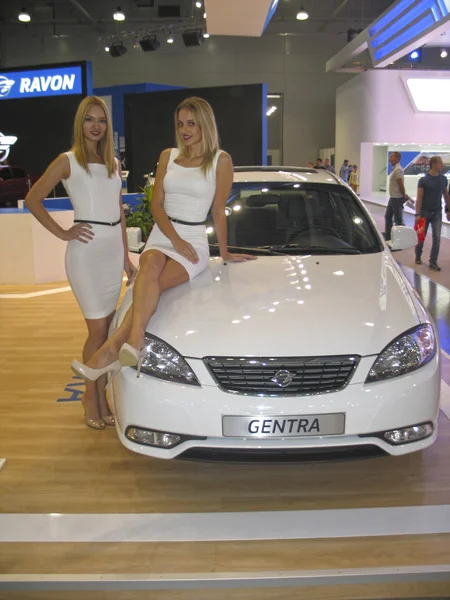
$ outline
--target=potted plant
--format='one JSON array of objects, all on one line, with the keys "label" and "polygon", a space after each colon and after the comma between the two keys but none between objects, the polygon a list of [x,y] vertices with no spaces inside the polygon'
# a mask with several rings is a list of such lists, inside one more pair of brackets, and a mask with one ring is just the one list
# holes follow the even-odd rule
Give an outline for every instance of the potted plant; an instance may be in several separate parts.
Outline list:
[{"label": "potted plant", "polygon": [[153,185],[150,184],[141,189],[141,195],[137,197],[138,201],[136,206],[131,209],[125,210],[126,220],[126,227],[139,227],[142,232],[142,238],[144,242],[147,241],[148,237],[153,226],[154,222],[150,209],[150,207],[153,191]]}]

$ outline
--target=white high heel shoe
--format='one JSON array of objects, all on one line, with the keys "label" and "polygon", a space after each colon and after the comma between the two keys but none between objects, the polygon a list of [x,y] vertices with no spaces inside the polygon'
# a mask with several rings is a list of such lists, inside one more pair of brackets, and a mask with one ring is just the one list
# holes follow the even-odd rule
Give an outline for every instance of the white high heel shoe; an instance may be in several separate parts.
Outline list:
[{"label": "white high heel shoe", "polygon": [[117,360],[109,364],[102,368],[97,369],[91,368],[77,360],[73,360],[71,367],[73,372],[84,379],[90,381],[96,381],[100,377],[112,371],[113,373],[110,380],[119,372],[121,368],[121,364],[119,360]]},{"label": "white high heel shoe", "polygon": [[137,369],[137,377],[139,377],[142,364],[146,354],[146,350],[145,345],[142,350],[138,351],[134,347],[127,343],[124,343],[121,348],[119,354],[119,361],[122,366],[135,366]]}]

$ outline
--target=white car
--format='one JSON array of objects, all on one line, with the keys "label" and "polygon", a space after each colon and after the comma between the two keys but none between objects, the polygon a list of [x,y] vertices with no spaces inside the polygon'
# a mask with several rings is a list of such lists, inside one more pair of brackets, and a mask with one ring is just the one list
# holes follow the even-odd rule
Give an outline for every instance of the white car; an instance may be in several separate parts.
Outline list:
[{"label": "white car", "polygon": [[[416,244],[415,230],[404,227],[394,228],[392,248],[388,248],[366,208],[346,184],[329,172],[287,167],[241,167],[236,169],[233,189],[226,209],[230,248],[257,254],[257,261],[225,264],[218,255],[213,225],[207,229],[212,251],[209,268],[194,280],[164,294],[147,329],[147,355],[139,378],[135,368],[124,367],[114,381],[112,397],[120,440],[130,450],[157,458],[218,459],[272,459],[294,454],[338,456],[347,453],[400,455],[429,447],[436,439],[440,383],[440,348],[434,324],[390,252]],[[132,300],[129,290],[112,326],[121,321]]]}]

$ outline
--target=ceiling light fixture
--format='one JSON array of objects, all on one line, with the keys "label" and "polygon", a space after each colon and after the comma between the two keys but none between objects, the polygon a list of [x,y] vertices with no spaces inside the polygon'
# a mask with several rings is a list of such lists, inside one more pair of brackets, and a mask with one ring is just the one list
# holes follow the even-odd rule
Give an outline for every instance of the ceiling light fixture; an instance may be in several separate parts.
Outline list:
[{"label": "ceiling light fixture", "polygon": [[198,1],[196,3],[196,7],[198,8],[202,8],[202,2]]},{"label": "ceiling light fixture", "polygon": [[18,16],[18,19],[20,22],[27,23],[31,21],[31,17],[29,13],[23,8],[22,7],[21,11]]},{"label": "ceiling light fixture", "polygon": [[308,13],[303,6],[302,6],[296,16],[296,19],[302,21],[306,20],[309,18],[309,14]]},{"label": "ceiling light fixture", "polygon": [[174,43],[174,39],[172,31],[171,33],[170,31],[167,39],[167,43],[172,44]]},{"label": "ceiling light fixture", "polygon": [[105,46],[105,51],[108,52],[110,51],[110,47],[109,46]]},{"label": "ceiling light fixture", "polygon": [[448,54],[448,53],[446,49],[442,49],[440,55],[440,56],[442,59],[447,58]]},{"label": "ceiling light fixture", "polygon": [[188,31],[182,33],[182,37],[185,47],[198,46],[202,44],[204,39],[201,28],[197,30]]},{"label": "ceiling light fixture", "polygon": [[276,106],[272,106],[267,110],[266,114],[267,116],[271,116],[277,109],[277,107]]},{"label": "ceiling light fixture", "polygon": [[207,18],[207,14],[208,13],[204,12],[203,17],[205,20]]},{"label": "ceiling light fixture", "polygon": [[110,56],[114,58],[122,56],[127,52],[127,48],[121,42],[119,43],[113,43],[109,48],[109,52]]},{"label": "ceiling light fixture", "polygon": [[124,21],[126,19],[125,15],[119,6],[117,9],[115,13],[113,15],[114,20],[120,22]]},{"label": "ceiling light fixture", "polygon": [[204,32],[203,35],[204,38],[206,39],[210,37],[210,34],[206,32]]},{"label": "ceiling light fixture", "polygon": [[157,38],[156,36],[148,36],[138,41],[141,48],[144,52],[148,52],[155,51],[160,48],[160,42]]}]

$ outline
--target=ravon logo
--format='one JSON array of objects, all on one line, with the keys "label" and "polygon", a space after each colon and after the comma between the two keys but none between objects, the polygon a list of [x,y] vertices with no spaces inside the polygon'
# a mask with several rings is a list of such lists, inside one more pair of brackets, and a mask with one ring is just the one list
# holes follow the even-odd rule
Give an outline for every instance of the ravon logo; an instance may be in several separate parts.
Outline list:
[{"label": "ravon logo", "polygon": [[5,136],[0,131],[0,163],[4,161],[9,155],[11,146],[16,143],[18,137],[12,136]]},{"label": "ravon logo", "polygon": [[7,78],[6,76],[0,75],[0,98],[3,98],[8,96],[15,81]]}]

